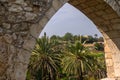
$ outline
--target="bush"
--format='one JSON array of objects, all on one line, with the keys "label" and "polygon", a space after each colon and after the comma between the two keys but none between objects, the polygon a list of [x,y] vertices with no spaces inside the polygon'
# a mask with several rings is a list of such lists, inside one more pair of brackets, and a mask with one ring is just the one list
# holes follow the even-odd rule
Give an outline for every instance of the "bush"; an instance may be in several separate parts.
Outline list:
[{"label": "bush", "polygon": [[103,51],[104,49],[104,45],[101,43],[95,43],[94,45],[95,49],[99,51]]}]

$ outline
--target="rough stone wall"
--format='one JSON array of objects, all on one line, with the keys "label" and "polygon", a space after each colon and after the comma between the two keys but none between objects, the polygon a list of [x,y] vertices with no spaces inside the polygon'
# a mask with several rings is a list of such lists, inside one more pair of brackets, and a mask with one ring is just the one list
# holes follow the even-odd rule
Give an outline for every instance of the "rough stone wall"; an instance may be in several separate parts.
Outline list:
[{"label": "rough stone wall", "polygon": [[44,16],[46,11],[52,6],[52,0],[0,0],[0,80],[25,80],[27,65],[29,61],[30,54],[33,48],[35,43],[35,38],[32,36],[31,29],[36,26],[34,26],[32,25],[38,23],[40,19]]},{"label": "rough stone wall", "polygon": [[32,49],[33,49],[35,44],[35,40],[39,35],[42,30],[47,23],[60,7],[65,4],[67,0],[0,0],[0,80],[25,80],[27,68],[27,66],[29,62],[29,58],[31,54]]},{"label": "rough stone wall", "polygon": [[106,64],[107,64],[108,80],[115,80],[115,78],[119,80],[120,74],[120,47],[120,16],[118,16],[120,13],[120,1],[118,0],[0,0],[0,80],[25,80],[26,71],[27,69],[27,65],[29,61],[30,54],[34,46],[35,42],[35,38],[39,36],[39,34],[46,24],[60,7],[67,1],[81,11],[87,16],[96,24],[103,35],[105,40]]},{"label": "rough stone wall", "polygon": [[120,17],[120,0],[103,0],[110,5],[117,13]]}]

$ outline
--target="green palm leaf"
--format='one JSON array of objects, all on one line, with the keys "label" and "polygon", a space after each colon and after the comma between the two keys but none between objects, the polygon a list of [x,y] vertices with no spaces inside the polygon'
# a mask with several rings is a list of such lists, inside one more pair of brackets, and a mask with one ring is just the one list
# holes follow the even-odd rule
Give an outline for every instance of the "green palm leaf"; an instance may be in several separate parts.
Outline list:
[{"label": "green palm leaf", "polygon": [[29,70],[33,71],[31,73],[35,78],[35,80],[56,80],[56,78],[58,74],[58,65],[60,62],[60,55],[54,51],[55,43],[55,41],[51,41],[45,36],[40,39],[37,39],[36,41],[37,43],[34,50],[33,51],[30,64],[29,66]]},{"label": "green palm leaf", "polygon": [[90,53],[88,49],[84,47],[84,45],[80,42],[77,41],[75,44],[69,44],[69,46],[67,46],[67,50],[65,52],[64,56],[62,60],[63,72],[68,74],[69,76],[73,75],[78,77],[76,78],[82,80],[84,76],[82,75],[89,71],[92,71],[92,63],[94,58],[90,55],[89,56]]}]

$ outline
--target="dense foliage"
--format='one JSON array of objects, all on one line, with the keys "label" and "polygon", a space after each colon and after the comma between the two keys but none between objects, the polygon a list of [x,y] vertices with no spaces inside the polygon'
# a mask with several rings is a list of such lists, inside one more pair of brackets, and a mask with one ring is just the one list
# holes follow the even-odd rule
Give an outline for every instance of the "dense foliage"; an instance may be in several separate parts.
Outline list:
[{"label": "dense foliage", "polygon": [[[37,39],[36,42],[37,42],[32,54],[28,68],[27,76],[26,80],[98,80],[101,78],[106,77],[106,70],[104,60],[104,55],[103,51],[101,50],[102,52],[96,51],[96,53],[93,52],[95,51],[90,50],[89,47],[87,47],[83,46],[87,43],[91,43],[99,41],[99,37],[98,39],[96,34],[95,37],[96,38],[90,37],[79,36],[75,35],[75,36],[70,33],[67,33],[62,37],[54,35],[50,38],[49,39],[46,35],[42,37]],[[95,44],[96,45],[94,46],[97,51],[99,47],[99,46]],[[94,40],[91,40],[92,39]]]}]

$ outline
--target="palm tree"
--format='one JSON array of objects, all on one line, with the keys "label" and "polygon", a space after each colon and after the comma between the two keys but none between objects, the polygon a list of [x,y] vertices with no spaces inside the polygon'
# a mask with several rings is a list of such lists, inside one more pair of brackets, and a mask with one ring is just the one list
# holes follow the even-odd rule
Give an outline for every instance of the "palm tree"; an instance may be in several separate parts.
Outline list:
[{"label": "palm tree", "polygon": [[99,36],[96,34],[94,34],[95,38],[97,38]]},{"label": "palm tree", "polygon": [[97,53],[96,56],[97,60],[96,58],[97,62],[97,64],[92,68],[94,68],[94,72],[93,75],[94,73],[94,78],[97,80],[101,80],[99,79],[104,78],[107,76],[106,73],[106,69],[105,62],[104,53]]},{"label": "palm tree", "polygon": [[95,64],[93,63],[94,61],[95,63],[94,58],[90,53],[88,49],[84,47],[84,43],[82,43],[78,41],[74,44],[70,44],[67,48],[67,50],[66,50],[63,58],[62,61],[63,72],[68,74],[68,76],[72,77],[70,76],[74,77],[74,79],[76,78],[78,80],[83,80],[86,75],[84,74],[88,74],[87,73],[92,71],[92,66]]},{"label": "palm tree", "polygon": [[55,45],[55,41],[51,41],[45,36],[40,39],[35,40],[37,41],[37,43],[34,50],[33,51],[32,55],[28,69],[29,75],[30,73],[32,77],[33,75],[32,79],[33,78],[36,80],[56,80],[58,73],[58,64],[60,64],[60,55],[58,55],[54,49]]}]

